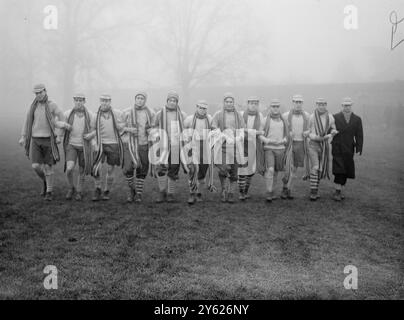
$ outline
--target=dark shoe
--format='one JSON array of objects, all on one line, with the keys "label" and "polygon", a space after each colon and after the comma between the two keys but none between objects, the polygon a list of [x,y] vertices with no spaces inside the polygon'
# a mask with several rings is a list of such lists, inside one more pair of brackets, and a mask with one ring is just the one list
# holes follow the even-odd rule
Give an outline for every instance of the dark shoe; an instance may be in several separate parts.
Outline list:
[{"label": "dark shoe", "polygon": [[310,200],[312,201],[316,201],[318,197],[318,194],[317,189],[311,189]]},{"label": "dark shoe", "polygon": [[244,201],[246,198],[244,193],[240,193],[239,198],[239,200]]},{"label": "dark shoe", "polygon": [[191,193],[187,201],[189,205],[190,204],[191,205],[195,203],[196,201],[195,195],[192,193]]},{"label": "dark shoe", "polygon": [[171,193],[167,193],[167,201],[168,203],[172,203],[176,202],[176,200],[174,196],[175,195]]},{"label": "dark shoe", "polygon": [[101,200],[101,193],[102,193],[100,188],[96,188],[94,192],[94,194],[92,198],[92,201],[97,201]]},{"label": "dark shoe", "polygon": [[47,201],[52,201],[53,199],[52,192],[46,192],[46,194],[44,200]]},{"label": "dark shoe", "polygon": [[340,190],[336,190],[336,192],[334,194],[333,198],[335,201],[339,201],[343,200],[341,198],[341,192]]},{"label": "dark shoe", "polygon": [[141,203],[142,201],[142,194],[138,193],[136,193],[134,198],[134,202],[137,203]]},{"label": "dark shoe", "polygon": [[273,198],[273,192],[270,192],[266,198],[267,203],[268,202],[272,202]]},{"label": "dark shoe", "polygon": [[73,196],[75,193],[75,189],[74,187],[70,189],[69,189],[66,195],[66,200],[72,200]]},{"label": "dark shoe", "polygon": [[221,195],[221,202],[226,202],[227,200],[226,190],[222,190]]},{"label": "dark shoe", "polygon": [[77,192],[75,196],[75,200],[77,201],[81,201],[82,199],[82,193],[81,192]]},{"label": "dark shoe", "polygon": [[345,198],[345,196],[342,192],[341,190],[340,197],[341,195],[341,200],[344,200]]},{"label": "dark shoe", "polygon": [[287,199],[294,199],[294,198],[291,193],[291,191],[289,188],[287,191]]},{"label": "dark shoe", "polygon": [[202,195],[201,193],[197,193],[196,201],[199,202],[203,202]]},{"label": "dark shoe", "polygon": [[229,192],[227,198],[227,202],[229,203],[233,203],[235,202],[234,198],[234,194]]},{"label": "dark shoe", "polygon": [[127,191],[127,197],[126,202],[128,203],[132,203],[134,199],[135,193],[133,189],[131,189]]},{"label": "dark shoe", "polygon": [[105,190],[103,194],[102,199],[103,200],[105,201],[110,200],[109,193],[110,195],[110,191],[109,190]]},{"label": "dark shoe", "polygon": [[283,199],[287,199],[288,197],[288,189],[284,187],[282,190],[281,197]]},{"label": "dark shoe", "polygon": [[166,193],[164,191],[160,191],[157,200],[156,198],[156,203],[161,203],[165,201],[166,199]]},{"label": "dark shoe", "polygon": [[46,180],[43,180],[43,187],[41,191],[40,196],[45,196],[46,194],[47,187]]}]

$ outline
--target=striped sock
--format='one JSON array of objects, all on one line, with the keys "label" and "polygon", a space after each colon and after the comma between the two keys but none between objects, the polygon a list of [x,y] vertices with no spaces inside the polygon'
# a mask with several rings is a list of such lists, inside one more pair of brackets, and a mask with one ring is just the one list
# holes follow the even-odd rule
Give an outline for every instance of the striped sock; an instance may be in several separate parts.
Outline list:
[{"label": "striped sock", "polygon": [[80,173],[77,180],[77,192],[82,192],[82,188],[85,181],[85,175],[84,173]]},{"label": "striped sock", "polygon": [[168,178],[168,193],[173,194],[175,193],[175,180],[171,178]]},{"label": "striped sock", "polygon": [[125,176],[125,181],[126,179],[127,185],[128,185],[130,189],[134,190],[135,188],[134,181],[134,177],[133,175],[131,176]]},{"label": "striped sock", "polygon": [[141,195],[143,193],[144,183],[145,179],[139,178],[137,178],[136,181],[136,192]]},{"label": "striped sock", "polygon": [[248,175],[250,176],[246,176],[246,180],[245,191],[243,191],[247,194],[249,190],[251,184],[252,176],[253,175]]},{"label": "striped sock", "polygon": [[52,192],[53,190],[53,182],[54,178],[53,180],[54,175],[53,172],[51,173],[46,173],[45,176],[47,187],[46,193],[47,192]]},{"label": "striped sock", "polygon": [[239,175],[238,177],[238,181],[239,191],[240,193],[244,193],[246,188],[246,176],[244,175]]},{"label": "striped sock", "polygon": [[162,192],[167,190],[167,175],[159,176],[158,174],[157,178],[158,182],[159,190]]},{"label": "striped sock", "polygon": [[318,174],[316,170],[316,173],[310,173],[310,189],[316,189],[317,191],[318,187]]},{"label": "striped sock", "polygon": [[107,174],[106,179],[106,187],[105,191],[111,190],[114,180],[114,176],[113,175],[111,176]]}]

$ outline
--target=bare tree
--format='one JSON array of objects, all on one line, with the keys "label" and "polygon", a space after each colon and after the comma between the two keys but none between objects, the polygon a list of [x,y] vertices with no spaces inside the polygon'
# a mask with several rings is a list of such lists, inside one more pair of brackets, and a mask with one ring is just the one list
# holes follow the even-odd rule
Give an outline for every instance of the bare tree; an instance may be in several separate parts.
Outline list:
[{"label": "bare tree", "polygon": [[160,1],[158,0],[160,11],[156,12],[158,16],[156,25],[149,30],[150,38],[150,47],[163,62],[173,76],[176,83],[181,89],[183,103],[188,105],[191,90],[197,86],[225,79],[233,79],[239,75],[238,71],[250,52],[259,45],[256,35],[249,32],[249,13],[247,1],[238,1],[236,5],[230,1],[200,0],[166,0]]}]

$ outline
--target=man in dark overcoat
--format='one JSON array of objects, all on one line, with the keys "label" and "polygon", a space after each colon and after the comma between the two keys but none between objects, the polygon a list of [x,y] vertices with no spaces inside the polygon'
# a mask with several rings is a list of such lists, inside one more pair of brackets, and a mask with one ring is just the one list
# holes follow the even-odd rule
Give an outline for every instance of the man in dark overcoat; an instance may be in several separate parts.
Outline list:
[{"label": "man in dark overcoat", "polygon": [[354,154],[356,153],[360,155],[362,154],[363,142],[363,130],[361,118],[352,112],[352,107],[353,103],[351,98],[345,98],[342,102],[342,111],[338,113],[334,114],[336,129],[339,133],[334,136],[332,143],[332,153],[333,157],[332,166],[332,172],[335,177],[334,181],[336,189],[333,199],[340,202],[344,197],[342,190],[348,179],[355,179],[355,173]]}]

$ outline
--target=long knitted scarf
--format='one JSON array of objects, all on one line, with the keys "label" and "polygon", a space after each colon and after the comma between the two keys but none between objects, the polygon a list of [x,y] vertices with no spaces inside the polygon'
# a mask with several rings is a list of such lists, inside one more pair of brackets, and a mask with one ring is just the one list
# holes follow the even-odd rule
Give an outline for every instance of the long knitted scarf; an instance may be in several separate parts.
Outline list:
[{"label": "long knitted scarf", "polygon": [[[288,183],[291,176],[293,164],[293,139],[289,139],[286,148],[283,160],[285,168],[285,175],[282,181],[286,184]],[[297,111],[291,110],[288,115],[288,120],[289,132],[292,132],[292,116],[301,114],[303,117],[303,131],[308,131],[309,120],[304,111]],[[303,176],[303,180],[307,180],[310,176],[310,171],[309,156],[308,149],[307,138],[303,138],[304,155],[304,159],[305,175]]]},{"label": "long knitted scarf", "polygon": [[[84,172],[86,175],[90,175],[91,173],[93,162],[93,154],[91,145],[91,141],[83,139],[83,147],[84,159],[85,163]],[[90,116],[87,109],[83,107],[84,117],[84,130],[83,135],[88,134],[91,130],[90,121]],[[64,171],[65,173],[67,165],[66,156],[66,150],[69,143],[71,131],[65,130],[63,142],[63,147],[65,155]],[[74,109],[70,112],[67,120],[68,124],[73,125],[74,118],[78,110]]]},{"label": "long knitted scarf", "polygon": [[[217,191],[216,186],[215,188],[213,179],[214,175],[213,176],[214,169],[214,158],[211,152],[210,157],[210,161],[208,170],[207,175],[207,187],[210,192],[214,192]],[[199,166],[195,164],[195,170],[193,170],[192,174],[190,177],[190,182],[191,190],[195,190],[197,189],[198,177]],[[192,122],[191,127],[194,131],[196,128],[196,123],[197,119],[204,119],[205,121],[205,128],[211,130],[211,125],[210,127],[209,121],[206,115],[202,116],[197,113],[195,113]],[[204,151],[199,149],[199,152]]]},{"label": "long knitted scarf", "polygon": [[[138,135],[135,136],[134,134],[128,133],[129,139],[128,145],[129,147],[129,152],[135,168],[139,168],[142,164],[141,165],[140,157],[138,152],[138,148],[139,142]],[[130,128],[134,128],[138,127],[138,121],[137,112],[143,110],[145,110],[147,119],[146,124],[146,128],[147,126],[151,127],[151,113],[149,109],[145,106],[140,108],[136,107],[131,109],[129,126]]]},{"label": "long knitted scarf", "polygon": [[45,98],[40,102],[36,97],[33,101],[30,107],[26,123],[26,129],[25,127],[26,137],[25,152],[27,157],[29,158],[29,154],[32,135],[32,129],[34,118],[34,114],[37,107],[38,103],[42,103],[45,104],[45,114],[48,125],[49,125],[51,137],[50,136],[52,154],[54,161],[57,162],[60,160],[60,156],[56,141],[55,127],[52,121],[52,115],[49,108],[49,101],[46,95]]},{"label": "long knitted scarf", "polygon": [[[103,147],[101,135],[100,120],[101,122],[101,113],[103,112],[100,107],[97,113],[96,122],[96,140],[98,147],[98,151],[96,155],[92,169],[92,175],[96,177],[99,176],[103,152]],[[104,111],[109,113],[112,118],[113,124],[114,134],[118,142],[119,150],[119,157],[120,165],[123,166],[123,144],[119,132],[116,121],[115,116],[111,109],[107,110],[109,111]]]},{"label": "long knitted scarf", "polygon": [[256,117],[254,119],[253,129],[257,130],[258,131],[260,127],[260,120],[261,120],[258,112],[245,111],[243,114],[243,117],[245,125],[247,126],[248,120],[248,116],[252,116]]},{"label": "long knitted scarf", "polygon": [[234,108],[232,111],[221,110],[219,114],[218,115],[218,123],[219,127],[222,132],[225,130],[225,126],[226,122],[225,123],[227,113],[231,113],[233,112],[235,116],[235,122],[236,128],[234,129],[239,129],[243,127],[244,120],[240,115]]},{"label": "long knitted scarf", "polygon": [[[323,137],[327,134],[330,128],[329,115],[327,111],[321,114],[317,108],[314,113],[314,118],[315,122],[314,123],[316,135]],[[329,141],[320,141],[321,151],[320,160],[319,165],[320,163],[319,174],[319,179],[327,178],[330,179],[329,174]],[[321,118],[322,114],[327,119],[324,127]]]}]

